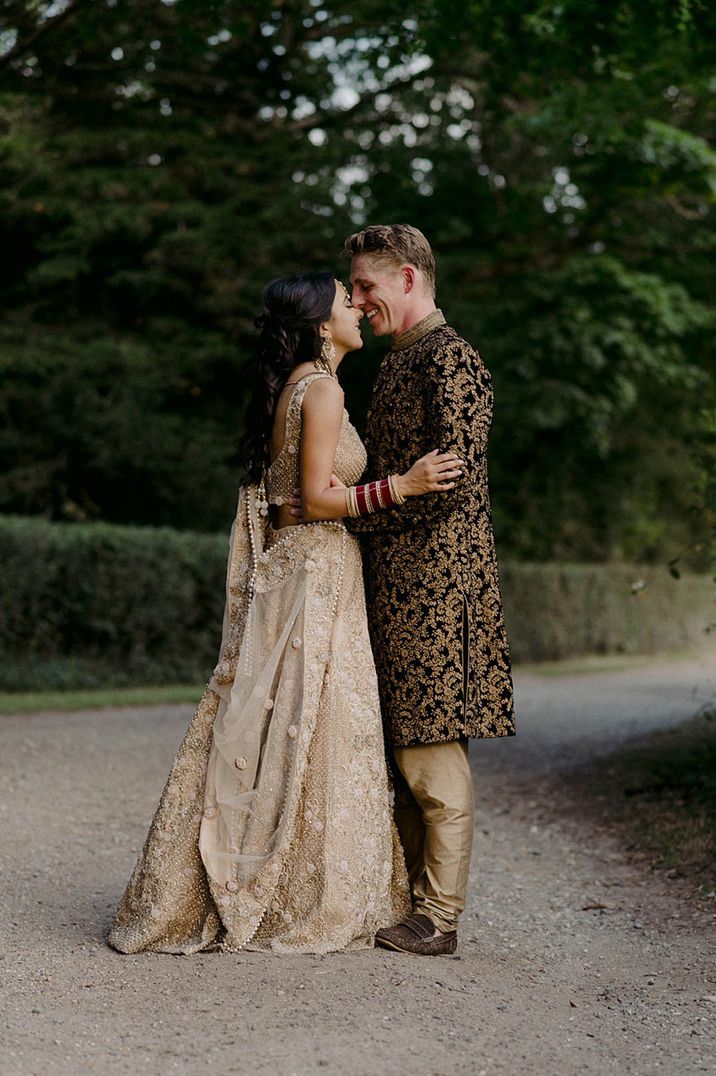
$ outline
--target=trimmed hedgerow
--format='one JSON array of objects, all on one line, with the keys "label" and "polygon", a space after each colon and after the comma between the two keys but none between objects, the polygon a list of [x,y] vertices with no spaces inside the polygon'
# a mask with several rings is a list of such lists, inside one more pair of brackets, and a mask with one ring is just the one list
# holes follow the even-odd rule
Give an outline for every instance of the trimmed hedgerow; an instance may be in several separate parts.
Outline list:
[{"label": "trimmed hedgerow", "polygon": [[99,523],[85,524],[48,523],[40,519],[3,516],[0,525],[0,690],[26,690],[34,688],[116,686],[137,683],[190,683],[205,678],[212,670],[220,641],[228,536],[201,535],[164,528],[140,528]]},{"label": "trimmed hedgerow", "polygon": [[[89,688],[203,682],[215,665],[221,636],[228,535],[214,536],[160,528],[91,524],[51,523],[35,518],[0,516],[0,691]],[[588,654],[649,653],[679,648],[707,639],[705,629],[716,624],[716,585],[707,577],[690,576],[672,580],[665,568],[643,568],[622,564],[506,563],[502,565],[502,580],[509,635],[515,661],[544,661]]]},{"label": "trimmed hedgerow", "polygon": [[684,573],[679,579],[672,578],[665,566],[641,566],[622,563],[584,564],[506,562],[501,571],[508,631],[515,661],[535,662],[598,654],[648,654],[710,644],[709,632],[716,628],[716,585],[710,577]]}]

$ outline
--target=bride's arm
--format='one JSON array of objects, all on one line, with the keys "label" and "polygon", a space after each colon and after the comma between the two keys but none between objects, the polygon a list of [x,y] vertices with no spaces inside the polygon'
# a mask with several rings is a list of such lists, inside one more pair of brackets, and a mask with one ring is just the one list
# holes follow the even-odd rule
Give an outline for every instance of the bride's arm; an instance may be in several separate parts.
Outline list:
[{"label": "bride's arm", "polygon": [[300,450],[300,481],[302,516],[304,522],[339,519],[347,515],[346,494],[345,489],[340,487],[331,488],[331,479],[336,451],[343,418],[344,395],[338,383],[332,379],[322,378],[313,382],[306,391],[302,404],[302,428]]}]

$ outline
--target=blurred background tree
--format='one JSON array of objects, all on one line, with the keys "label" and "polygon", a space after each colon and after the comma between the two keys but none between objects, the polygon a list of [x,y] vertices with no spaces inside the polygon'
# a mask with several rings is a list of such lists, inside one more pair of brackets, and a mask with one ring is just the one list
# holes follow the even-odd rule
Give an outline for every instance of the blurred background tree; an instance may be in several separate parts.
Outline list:
[{"label": "blurred background tree", "polygon": [[[390,0],[328,3],[321,0],[86,0],[20,3],[0,0],[0,238],[2,258],[0,510],[64,519],[102,519],[206,530],[225,529],[235,503],[246,368],[262,284],[275,275],[308,265],[348,272],[337,256],[344,235],[370,221],[410,221],[425,231],[438,253],[439,301],[454,326],[479,347],[494,376],[498,401],[490,464],[500,548],[527,559],[670,559],[703,544],[714,517],[693,508],[712,492],[714,359],[716,153],[709,147],[716,111],[716,11],[699,1],[569,0],[559,6],[524,0],[422,0],[409,10]],[[352,412],[360,420],[384,345],[368,341],[364,352],[349,358],[344,379]]]}]

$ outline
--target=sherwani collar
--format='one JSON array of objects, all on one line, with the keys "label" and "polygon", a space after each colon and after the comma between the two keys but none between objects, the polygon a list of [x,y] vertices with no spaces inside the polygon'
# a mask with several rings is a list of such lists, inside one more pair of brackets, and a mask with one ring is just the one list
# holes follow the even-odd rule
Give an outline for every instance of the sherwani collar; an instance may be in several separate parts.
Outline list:
[{"label": "sherwani collar", "polygon": [[429,332],[442,325],[446,324],[446,320],[440,309],[436,309],[414,325],[409,329],[395,337],[392,344],[392,350],[401,350],[414,344]]}]

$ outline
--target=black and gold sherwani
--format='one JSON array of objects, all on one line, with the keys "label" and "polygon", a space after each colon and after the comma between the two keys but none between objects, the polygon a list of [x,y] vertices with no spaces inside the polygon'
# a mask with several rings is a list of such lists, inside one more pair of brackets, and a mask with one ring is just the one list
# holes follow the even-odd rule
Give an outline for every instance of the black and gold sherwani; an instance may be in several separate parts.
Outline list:
[{"label": "black and gold sherwani", "polygon": [[448,326],[438,310],[395,339],[375,381],[367,422],[366,445],[368,452],[367,480],[407,471],[415,460],[434,448],[458,453],[466,465],[464,476],[451,491],[409,498],[403,506],[348,522],[352,530],[362,536],[369,622],[387,737],[395,747],[451,741],[464,737],[493,737],[514,734],[512,685],[489,502],[486,455],[493,399],[490,375],[475,350]]}]

